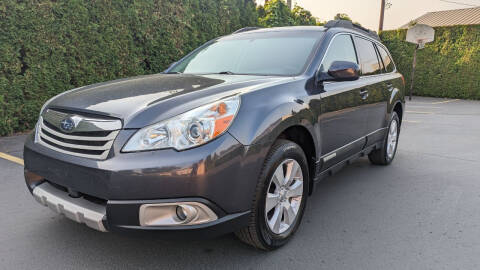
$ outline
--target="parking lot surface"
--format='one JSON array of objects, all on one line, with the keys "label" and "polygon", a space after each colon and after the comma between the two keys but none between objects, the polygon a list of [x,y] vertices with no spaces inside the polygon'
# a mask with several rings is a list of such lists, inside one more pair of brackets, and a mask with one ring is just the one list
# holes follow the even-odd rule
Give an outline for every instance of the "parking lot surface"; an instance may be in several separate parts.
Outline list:
[{"label": "parking lot surface", "polygon": [[371,166],[367,158],[360,159],[336,175],[323,181],[309,199],[302,225],[293,240],[285,247],[273,252],[257,251],[237,241],[233,235],[203,241],[163,240],[150,233],[141,237],[97,232],[58,215],[34,201],[24,185],[22,165],[5,157],[22,157],[23,136],[0,138],[0,178],[0,269],[142,269],[146,268],[165,269],[414,269],[480,269],[480,102],[416,97],[407,104],[396,160],[389,167]]}]

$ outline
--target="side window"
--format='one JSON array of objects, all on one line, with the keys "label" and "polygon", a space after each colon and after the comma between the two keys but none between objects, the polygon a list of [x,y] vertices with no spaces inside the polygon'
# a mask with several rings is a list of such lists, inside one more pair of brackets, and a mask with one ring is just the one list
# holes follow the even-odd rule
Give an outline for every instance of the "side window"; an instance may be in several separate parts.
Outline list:
[{"label": "side window", "polygon": [[391,58],[385,49],[381,46],[377,46],[378,49],[380,53],[381,58],[385,67],[387,73],[393,72],[395,67]]},{"label": "side window", "polygon": [[357,50],[359,57],[361,69],[364,76],[370,75],[381,74],[383,67],[380,65],[374,45],[372,42],[362,38],[355,37],[355,42]]},{"label": "side window", "polygon": [[331,66],[333,62],[338,61],[347,61],[355,63],[358,63],[356,54],[352,39],[350,35],[340,35],[335,37],[331,43],[324,59],[321,66],[320,71],[323,72],[327,72]]},{"label": "side window", "polygon": [[379,52],[378,46],[375,43],[374,45],[377,56],[378,61],[380,66],[380,73],[386,73],[386,69],[385,68]]}]

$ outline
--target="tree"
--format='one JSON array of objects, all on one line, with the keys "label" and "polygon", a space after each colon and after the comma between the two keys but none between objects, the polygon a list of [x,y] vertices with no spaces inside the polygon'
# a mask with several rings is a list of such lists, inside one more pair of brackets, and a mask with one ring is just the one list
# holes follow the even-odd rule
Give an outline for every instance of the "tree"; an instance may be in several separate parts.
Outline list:
[{"label": "tree", "polygon": [[241,5],[243,1],[243,6],[240,11],[240,21],[242,25],[256,26],[258,23],[258,18],[259,16],[256,10],[256,5],[255,1],[251,0],[237,0],[238,4]]},{"label": "tree", "polygon": [[315,25],[317,24],[317,20],[311,13],[311,12],[297,5],[296,4],[292,11],[292,15],[295,23],[295,25]]},{"label": "tree", "polygon": [[313,16],[311,12],[297,5],[291,10],[283,0],[270,0],[264,4],[266,5],[257,7],[257,13],[259,17],[259,25],[266,27],[293,26],[294,25],[317,25],[317,19]]},{"label": "tree", "polygon": [[259,19],[265,17],[266,15],[264,6],[260,6],[262,5],[258,6],[256,10],[257,12],[258,17]]},{"label": "tree", "polygon": [[361,26],[361,24],[357,22],[355,22],[350,18],[348,14],[343,13],[339,13],[335,15],[334,20],[346,20],[350,21],[355,24]]},{"label": "tree", "polygon": [[280,0],[269,0],[265,5],[262,12],[261,8],[258,8],[258,13],[260,14],[264,11],[264,16],[259,18],[259,22],[260,26],[269,27],[290,26],[295,24],[295,22],[291,15],[291,11],[285,3],[284,1]]},{"label": "tree", "polygon": [[349,16],[348,14],[343,13],[339,13],[335,15],[334,20],[345,20],[352,21],[352,20]]}]

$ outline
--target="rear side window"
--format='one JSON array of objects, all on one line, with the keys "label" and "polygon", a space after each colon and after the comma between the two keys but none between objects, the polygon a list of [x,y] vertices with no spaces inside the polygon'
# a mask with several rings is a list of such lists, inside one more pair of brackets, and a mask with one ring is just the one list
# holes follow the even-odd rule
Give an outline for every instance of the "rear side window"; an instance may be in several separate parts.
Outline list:
[{"label": "rear side window", "polygon": [[362,38],[355,37],[355,42],[357,50],[359,57],[361,69],[364,76],[371,75],[382,74],[382,67],[379,62],[375,48],[372,42]]},{"label": "rear side window", "polygon": [[391,58],[387,52],[383,47],[379,46],[377,46],[378,49],[380,53],[381,58],[385,67],[387,73],[393,72],[395,67],[394,68],[394,64]]},{"label": "rear side window", "polygon": [[320,70],[322,72],[327,72],[331,66],[333,62],[338,61],[346,61],[350,62],[357,63],[357,58],[354,46],[350,35],[339,35],[334,38],[330,45],[326,55],[322,63]]}]

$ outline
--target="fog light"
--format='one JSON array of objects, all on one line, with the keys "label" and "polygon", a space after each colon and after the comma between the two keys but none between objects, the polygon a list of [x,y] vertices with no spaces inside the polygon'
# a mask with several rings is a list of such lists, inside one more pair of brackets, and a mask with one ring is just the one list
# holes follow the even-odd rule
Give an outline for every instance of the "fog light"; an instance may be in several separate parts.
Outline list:
[{"label": "fog light", "polygon": [[207,206],[198,202],[180,202],[176,203],[145,204],[140,206],[139,216],[140,226],[172,226],[195,225],[210,222],[218,219],[217,215]]},{"label": "fog light", "polygon": [[198,211],[197,211],[196,207],[189,205],[178,205],[176,208],[176,214],[178,219],[184,223],[188,223],[196,219],[198,215]]},{"label": "fog light", "polygon": [[181,221],[185,221],[187,219],[187,215],[184,210],[182,206],[177,206],[176,209],[177,218]]}]

